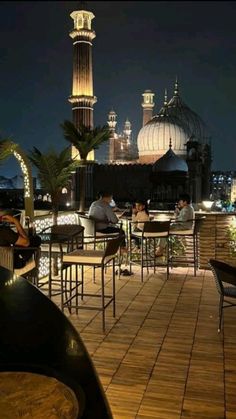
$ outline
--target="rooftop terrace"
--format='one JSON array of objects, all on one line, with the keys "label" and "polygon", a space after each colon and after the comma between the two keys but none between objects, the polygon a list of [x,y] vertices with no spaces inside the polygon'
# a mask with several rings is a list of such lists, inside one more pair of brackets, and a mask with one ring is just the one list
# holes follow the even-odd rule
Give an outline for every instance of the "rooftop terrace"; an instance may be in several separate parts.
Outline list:
[{"label": "rooftop terrace", "polygon": [[[116,318],[112,318],[112,311],[110,307],[106,310],[106,333],[102,334],[101,313],[94,311],[81,310],[78,315],[66,313],[79,332],[92,358],[104,388],[115,419],[178,419],[182,418],[215,419],[235,419],[236,415],[236,320],[236,312],[234,308],[224,311],[224,326],[222,332],[218,335],[218,295],[211,271],[199,270],[196,278],[191,268],[174,268],[171,272],[170,279],[166,281],[166,269],[159,268],[157,273],[146,275],[143,284],[140,280],[140,272],[137,267],[133,276],[117,278],[116,303],[117,311]],[[89,269],[86,273],[86,289],[100,288],[99,279],[94,285]],[[108,271],[107,280],[108,290],[110,285],[110,275]]]}]

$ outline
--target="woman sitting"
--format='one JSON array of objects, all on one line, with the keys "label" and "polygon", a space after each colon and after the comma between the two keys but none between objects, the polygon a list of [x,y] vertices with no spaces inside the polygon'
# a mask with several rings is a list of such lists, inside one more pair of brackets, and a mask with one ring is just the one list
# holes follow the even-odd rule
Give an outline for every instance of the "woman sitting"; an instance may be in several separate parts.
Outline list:
[{"label": "woman sitting", "polygon": [[[137,200],[133,209],[132,210],[132,218],[133,232],[140,232],[143,230],[144,224],[145,221],[149,221],[150,219],[146,201],[141,200]],[[138,249],[140,249],[140,239],[136,237],[134,237],[131,233],[131,239],[133,239]]]}]

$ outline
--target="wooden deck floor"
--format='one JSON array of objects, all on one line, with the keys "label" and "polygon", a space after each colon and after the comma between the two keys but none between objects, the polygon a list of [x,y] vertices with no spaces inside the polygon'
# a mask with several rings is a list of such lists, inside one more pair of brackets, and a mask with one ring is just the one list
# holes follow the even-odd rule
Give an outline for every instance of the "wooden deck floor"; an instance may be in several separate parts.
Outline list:
[{"label": "wooden deck floor", "polygon": [[[78,316],[74,314],[70,315],[70,319],[79,332],[92,358],[105,391],[115,419],[177,419],[181,418],[216,419],[236,419],[236,308],[228,308],[224,314],[224,328],[220,335],[217,331],[218,321],[218,296],[211,271],[200,270],[195,278],[192,268],[176,268],[171,271],[170,280],[166,280],[165,270],[161,268],[156,274],[145,275],[145,281],[141,283],[138,267],[134,276],[122,277],[116,281],[116,318],[112,318],[112,307],[106,309],[106,334],[102,333],[101,314],[96,311],[80,310]],[[86,287],[99,290],[99,278],[94,285],[88,270]],[[108,274],[107,289],[111,286]]]}]

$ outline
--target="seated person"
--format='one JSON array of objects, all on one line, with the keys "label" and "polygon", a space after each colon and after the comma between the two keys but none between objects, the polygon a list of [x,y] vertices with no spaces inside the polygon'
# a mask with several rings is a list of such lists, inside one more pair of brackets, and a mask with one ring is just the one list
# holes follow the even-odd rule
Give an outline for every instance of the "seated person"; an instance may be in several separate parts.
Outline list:
[{"label": "seated person", "polygon": [[100,198],[92,203],[90,207],[88,212],[88,216],[96,221],[96,231],[106,234],[115,233],[119,233],[125,237],[122,243],[121,248],[126,249],[125,233],[122,229],[114,225],[118,223],[119,219],[112,209],[110,205],[112,198],[112,193],[104,191],[100,193]]},{"label": "seated person", "polygon": [[[132,218],[133,232],[139,232],[143,230],[144,224],[143,222],[151,220],[150,219],[146,201],[138,200],[137,200],[133,209],[132,210]],[[140,239],[136,237],[133,237],[131,233],[131,239],[133,239],[134,240],[137,247],[140,248]]]},{"label": "seated person", "polygon": [[[39,247],[41,243],[41,240],[39,236],[33,236],[29,238],[22,226],[19,220],[11,215],[2,215],[2,221],[5,222],[10,223],[15,225],[16,232],[8,225],[0,224],[0,246],[18,246],[24,248],[31,247]],[[33,250],[23,251],[16,249],[14,255],[14,268],[20,268],[24,267],[33,254]]]},{"label": "seated person", "polygon": [[178,205],[175,211],[175,220],[171,225],[170,229],[173,230],[187,230],[191,229],[193,225],[193,221],[195,217],[194,210],[190,202],[191,202],[190,196],[187,194],[182,194],[179,199]]},{"label": "seated person", "polygon": [[[170,231],[183,230],[188,230],[192,229],[193,224],[193,220],[195,217],[194,210],[191,204],[191,200],[189,195],[187,194],[182,194],[179,198],[178,205],[175,211],[175,220],[172,224],[171,222]],[[166,246],[166,239],[160,239],[159,244],[156,250],[156,256],[162,256],[164,252],[164,250]]]}]

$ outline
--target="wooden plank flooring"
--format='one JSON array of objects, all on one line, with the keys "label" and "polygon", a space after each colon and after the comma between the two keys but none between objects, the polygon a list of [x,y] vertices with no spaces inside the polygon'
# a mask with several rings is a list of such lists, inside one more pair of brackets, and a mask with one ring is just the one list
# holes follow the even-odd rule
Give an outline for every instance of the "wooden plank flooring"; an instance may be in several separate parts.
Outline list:
[{"label": "wooden plank flooring", "polygon": [[[79,332],[91,356],[105,391],[115,419],[211,419],[236,419],[236,308],[228,308],[224,313],[224,327],[222,333],[218,335],[218,296],[211,271],[200,270],[195,278],[192,268],[175,268],[171,271],[170,280],[166,280],[165,268],[161,268],[154,274],[145,275],[144,283],[140,282],[140,272],[137,266],[134,276],[117,278],[116,283],[116,318],[112,318],[112,307],[106,309],[106,333],[102,333],[101,313],[96,311],[80,310],[78,315],[65,313]],[[99,290],[99,272],[97,272],[96,285],[92,281],[89,269],[86,273],[86,291]],[[107,272],[107,288],[109,293],[111,286],[110,273]]]}]

